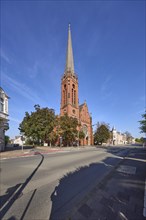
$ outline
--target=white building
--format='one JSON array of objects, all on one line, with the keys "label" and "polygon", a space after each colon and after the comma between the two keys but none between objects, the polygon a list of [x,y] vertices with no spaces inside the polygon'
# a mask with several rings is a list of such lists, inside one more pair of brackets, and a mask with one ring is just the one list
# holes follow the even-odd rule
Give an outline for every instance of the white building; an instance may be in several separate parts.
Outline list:
[{"label": "white building", "polygon": [[23,146],[21,145],[25,144],[25,139],[24,135],[22,139],[22,135],[18,135],[20,136],[15,136],[15,138],[12,143],[15,145],[16,144],[20,146]]},{"label": "white building", "polygon": [[120,132],[117,131],[115,127],[114,126],[111,132],[112,132],[112,144],[115,145],[126,144],[127,143],[127,139],[126,134],[124,134]]},{"label": "white building", "polygon": [[8,118],[8,100],[9,98],[2,88],[0,86],[0,151],[3,151],[5,148],[5,131],[9,129]]}]

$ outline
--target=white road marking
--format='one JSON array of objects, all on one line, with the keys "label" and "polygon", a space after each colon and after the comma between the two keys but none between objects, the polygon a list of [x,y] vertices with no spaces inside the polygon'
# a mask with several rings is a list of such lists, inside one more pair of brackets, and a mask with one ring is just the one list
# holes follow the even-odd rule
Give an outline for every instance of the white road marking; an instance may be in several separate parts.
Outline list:
[{"label": "white road marking", "polygon": [[135,174],[136,172],[136,167],[123,165],[120,165],[117,169],[118,172],[120,172],[128,174]]}]

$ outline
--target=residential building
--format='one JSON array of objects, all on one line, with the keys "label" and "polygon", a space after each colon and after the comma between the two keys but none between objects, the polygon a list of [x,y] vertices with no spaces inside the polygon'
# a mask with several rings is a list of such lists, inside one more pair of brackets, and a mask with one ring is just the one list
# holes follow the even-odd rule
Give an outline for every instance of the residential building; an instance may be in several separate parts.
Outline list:
[{"label": "residential building", "polygon": [[12,143],[15,145],[23,146],[21,145],[25,144],[25,137],[23,136],[22,138],[22,135],[17,135],[19,136],[15,136],[15,138],[14,138]]},{"label": "residential building", "polygon": [[135,143],[135,139],[131,136],[132,137],[127,137],[126,133],[122,133],[118,131],[117,131],[115,127],[113,127],[112,132],[111,130],[112,136],[111,142],[113,145],[128,144],[126,143],[131,144]]},{"label": "residential building", "polygon": [[9,98],[2,88],[0,86],[0,151],[4,151],[5,147],[5,131],[9,129],[8,118],[8,100]]},{"label": "residential building", "polygon": [[77,118],[77,119],[81,125],[79,129],[77,130],[81,130],[84,132],[85,136],[84,140],[81,140],[80,143],[82,145],[92,145],[93,143],[92,121],[92,119],[90,113],[89,113],[87,104],[85,101],[83,104],[79,105],[78,86],[78,77],[74,69],[74,62],[72,45],[71,32],[70,26],[69,24],[68,33],[67,53],[66,56],[66,64],[64,73],[61,80],[61,100],[60,115],[63,116],[67,112],[68,116]]}]

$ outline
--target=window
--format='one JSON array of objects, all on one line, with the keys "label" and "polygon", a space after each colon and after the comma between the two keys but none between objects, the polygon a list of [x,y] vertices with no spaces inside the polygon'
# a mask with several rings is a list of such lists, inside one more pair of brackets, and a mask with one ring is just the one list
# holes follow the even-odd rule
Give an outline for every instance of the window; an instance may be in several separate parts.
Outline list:
[{"label": "window", "polygon": [[76,85],[72,84],[72,104],[75,105],[76,105],[76,93],[75,86]]},{"label": "window", "polygon": [[2,98],[0,98],[0,111],[2,111],[3,113],[4,109],[4,99]]},{"label": "window", "polygon": [[73,114],[75,114],[75,110],[74,109],[72,110]]},{"label": "window", "polygon": [[74,89],[74,105],[76,105],[76,91]]},{"label": "window", "polygon": [[63,104],[66,105],[67,103],[67,91],[66,84],[64,85],[63,96]]}]

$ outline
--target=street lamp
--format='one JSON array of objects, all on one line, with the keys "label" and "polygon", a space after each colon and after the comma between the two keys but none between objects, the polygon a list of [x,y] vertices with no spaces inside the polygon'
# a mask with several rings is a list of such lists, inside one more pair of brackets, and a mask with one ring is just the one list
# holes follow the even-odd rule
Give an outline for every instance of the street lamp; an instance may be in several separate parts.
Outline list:
[{"label": "street lamp", "polygon": [[60,148],[62,144],[62,137],[60,135]]},{"label": "street lamp", "polygon": [[21,132],[21,136],[22,146],[22,152],[23,150],[23,137],[24,139],[23,135],[24,137],[24,132]]},{"label": "street lamp", "polygon": [[78,143],[77,144],[79,148],[79,129],[78,131]]}]

